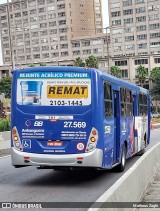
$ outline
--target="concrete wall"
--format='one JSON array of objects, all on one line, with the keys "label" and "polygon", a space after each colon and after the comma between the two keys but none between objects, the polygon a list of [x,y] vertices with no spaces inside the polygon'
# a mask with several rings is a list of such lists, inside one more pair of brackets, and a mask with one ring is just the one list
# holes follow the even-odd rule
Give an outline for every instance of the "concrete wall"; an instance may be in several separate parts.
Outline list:
[{"label": "concrete wall", "polygon": [[[152,181],[153,177],[158,169],[160,165],[160,143],[159,143],[153,147],[146,152],[126,173],[97,200],[96,202],[139,202],[142,195],[150,182]],[[126,209],[127,208],[109,208],[110,211],[126,211]],[[104,211],[104,208],[90,208],[89,211]],[[135,210],[135,208],[131,209],[127,209],[128,210]]]},{"label": "concrete wall", "polygon": [[9,153],[10,151],[11,146],[10,141],[10,131],[6,131],[8,132],[0,132],[0,155],[3,154]]}]

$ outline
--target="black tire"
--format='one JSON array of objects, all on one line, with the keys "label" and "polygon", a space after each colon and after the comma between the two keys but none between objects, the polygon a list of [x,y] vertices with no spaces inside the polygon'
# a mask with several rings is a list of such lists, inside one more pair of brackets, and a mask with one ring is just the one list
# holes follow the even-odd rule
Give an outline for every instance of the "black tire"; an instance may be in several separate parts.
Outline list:
[{"label": "black tire", "polygon": [[125,168],[126,162],[126,150],[127,152],[126,147],[124,143],[122,150],[121,159],[121,163],[117,166],[117,170],[120,172],[123,172]]},{"label": "black tire", "polygon": [[145,152],[145,148],[144,148],[135,155],[139,156],[142,156]]}]

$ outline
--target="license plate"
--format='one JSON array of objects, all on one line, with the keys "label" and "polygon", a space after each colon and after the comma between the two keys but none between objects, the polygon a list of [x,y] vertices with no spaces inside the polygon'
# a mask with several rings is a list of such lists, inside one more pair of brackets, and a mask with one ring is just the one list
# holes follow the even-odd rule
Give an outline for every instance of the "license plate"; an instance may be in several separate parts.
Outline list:
[{"label": "license plate", "polygon": [[58,147],[62,146],[62,141],[48,141],[47,144],[47,146],[51,146]]}]

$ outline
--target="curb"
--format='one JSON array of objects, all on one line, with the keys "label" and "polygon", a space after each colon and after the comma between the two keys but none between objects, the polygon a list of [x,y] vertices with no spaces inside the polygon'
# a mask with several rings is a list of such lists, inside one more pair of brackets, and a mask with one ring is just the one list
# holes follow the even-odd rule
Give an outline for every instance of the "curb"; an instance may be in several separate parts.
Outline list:
[{"label": "curb", "polygon": [[[160,165],[160,143],[158,143],[146,152],[131,168],[106,191],[95,203],[100,202],[98,203],[102,203],[100,208],[92,208],[97,206],[96,205],[96,204],[91,207],[88,211],[101,211],[105,208],[102,208],[106,201],[107,202],[134,202],[139,202],[144,192],[148,185],[152,180]],[[126,211],[126,208],[110,208],[110,211]],[[134,210],[137,208],[129,208],[127,210]]]}]

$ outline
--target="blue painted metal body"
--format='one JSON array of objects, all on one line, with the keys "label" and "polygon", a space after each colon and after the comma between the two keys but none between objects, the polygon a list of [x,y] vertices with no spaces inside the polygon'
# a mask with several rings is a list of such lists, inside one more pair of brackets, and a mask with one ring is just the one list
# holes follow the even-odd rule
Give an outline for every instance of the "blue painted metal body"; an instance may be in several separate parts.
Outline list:
[{"label": "blue painted metal body", "polygon": [[[78,154],[85,153],[85,147],[82,152],[76,148],[77,142],[82,142],[86,147],[92,128],[96,128],[98,132],[98,140],[96,148],[103,150],[103,155],[102,168],[106,168],[110,169],[115,164],[119,164],[121,156],[121,150],[125,140],[127,143],[127,158],[133,155],[133,145],[131,137],[135,137],[134,126],[134,116],[121,118],[120,113],[120,87],[125,87],[131,90],[137,102],[137,93],[142,92],[148,95],[148,102],[150,102],[149,94],[148,91],[139,87],[107,74],[104,74],[98,70],[73,67],[37,67],[35,68],[25,68],[22,70],[15,70],[13,73],[12,98],[11,127],[16,126],[21,140],[23,131],[44,129],[44,138],[31,139],[31,147],[22,148],[24,152],[44,154]],[[60,72],[87,73],[90,75],[91,81],[91,104],[86,106],[58,106],[24,105],[17,104],[17,78],[19,77],[19,73],[46,72]],[[76,140],[72,139],[68,140],[62,140],[62,146],[47,146],[47,140],[61,140],[61,131],[73,131],[73,128],[64,128],[64,120],[58,121],[43,120],[43,127],[34,126],[35,120],[35,115],[73,115],[74,121],[86,122],[86,128],[74,128],[75,132],[79,133],[79,131],[86,132],[86,137],[81,140]],[[113,91],[112,96],[117,95],[116,101],[113,102],[113,106],[116,106],[117,110],[117,115],[107,119],[104,116],[104,81],[108,81],[112,86]],[[110,133],[105,133],[105,126],[109,126],[111,130]],[[150,129],[150,125],[148,122],[148,143],[149,145]],[[135,115],[137,117],[138,103],[136,103],[137,109],[135,109]],[[150,113],[148,110],[148,119],[150,119]],[[13,141],[12,146],[13,148]]]}]

